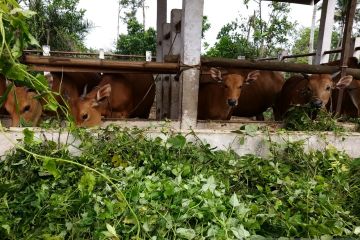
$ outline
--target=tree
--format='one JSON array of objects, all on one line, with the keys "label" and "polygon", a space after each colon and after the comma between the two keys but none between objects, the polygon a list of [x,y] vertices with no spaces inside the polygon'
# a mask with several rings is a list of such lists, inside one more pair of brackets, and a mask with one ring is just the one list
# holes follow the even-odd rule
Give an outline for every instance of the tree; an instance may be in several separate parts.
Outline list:
[{"label": "tree", "polygon": [[225,25],[220,31],[217,37],[217,41],[213,47],[208,50],[207,55],[212,56],[235,58],[240,55],[253,59],[255,58],[267,56],[276,56],[283,49],[289,50],[289,43],[293,34],[294,35],[296,23],[290,21],[287,16],[290,10],[289,4],[273,2],[269,3],[270,11],[269,19],[266,21],[262,18],[261,9],[255,11],[253,16],[249,17],[248,19],[242,18]]},{"label": "tree", "polygon": [[206,55],[212,57],[217,57],[236,58],[241,55],[247,58],[253,58],[254,55],[257,55],[256,49],[244,36],[245,25],[239,24],[236,20],[230,23],[223,26],[217,36],[217,42],[207,51]]},{"label": "tree", "polygon": [[[310,52],[309,47],[310,32],[310,28],[303,28],[299,31],[298,36],[299,36],[292,47],[291,54],[299,54],[308,53]],[[339,33],[334,31],[332,34],[331,48],[333,49],[337,47],[337,42],[338,42],[340,38],[340,34]],[[297,58],[289,61],[300,63],[308,63],[306,56],[301,58]],[[313,38],[317,39],[318,37],[318,29],[316,29],[314,35],[316,36]],[[316,45],[315,43],[314,50],[315,52],[316,50]]]},{"label": "tree", "polygon": [[289,43],[295,31],[296,22],[292,22],[288,17],[290,12],[290,8],[288,3],[272,2],[268,4],[270,11],[269,19],[266,22],[262,17],[260,11],[255,11],[254,18],[252,22],[253,34],[253,42],[257,49],[259,49],[259,57],[272,56],[276,56],[281,49],[288,49]]},{"label": "tree", "polygon": [[145,30],[143,25],[138,22],[135,18],[130,18],[127,24],[127,34],[120,34],[118,40],[116,44],[116,53],[121,54],[135,54],[144,55],[146,51],[151,51],[155,56],[156,50],[156,31],[152,28]]},{"label": "tree", "polygon": [[28,9],[38,13],[29,20],[30,31],[35,37],[39,41],[40,45],[50,45],[52,50],[63,50],[72,51],[85,49],[83,42],[86,34],[91,26],[90,22],[84,19],[85,10],[82,9],[78,10],[77,7],[79,0],[25,0],[24,2]]}]

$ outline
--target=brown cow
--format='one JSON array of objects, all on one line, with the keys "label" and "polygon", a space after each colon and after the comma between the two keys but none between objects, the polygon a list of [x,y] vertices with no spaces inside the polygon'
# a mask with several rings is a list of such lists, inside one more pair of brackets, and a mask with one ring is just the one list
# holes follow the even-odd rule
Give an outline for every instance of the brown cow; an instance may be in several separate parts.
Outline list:
[{"label": "brown cow", "polygon": [[198,119],[203,120],[230,120],[233,109],[238,105],[238,100],[242,93],[242,88],[246,85],[251,84],[257,80],[260,74],[260,72],[256,70],[250,72],[246,74],[242,73],[236,73],[238,74],[230,73],[215,68],[211,68],[210,71],[212,80],[209,81],[208,76],[202,74],[202,78],[200,80],[198,104]]},{"label": "brown cow", "polygon": [[100,84],[87,94],[76,99],[72,99],[70,106],[77,125],[87,127],[95,126],[101,124],[101,116],[120,118],[133,118],[137,117],[142,118],[148,118],[150,110],[154,100],[155,94],[155,84],[152,74],[138,73],[129,73],[125,74],[106,74],[104,75]]},{"label": "brown cow", "polygon": [[56,100],[61,104],[64,105],[62,97],[71,99],[75,99],[79,97],[85,86],[90,89],[91,89],[99,84],[101,80],[101,75],[97,73],[77,72],[53,72],[49,75],[47,75],[48,80],[50,84],[52,91],[60,94],[56,96]]},{"label": "brown cow", "polygon": [[[233,116],[246,117],[251,117],[256,116],[256,120],[264,120],[263,113],[270,107],[274,107],[276,99],[276,97],[280,92],[283,85],[285,81],[283,74],[279,72],[275,71],[259,71],[260,73],[257,80],[252,84],[244,86],[243,91],[239,99],[239,103],[234,110],[232,114]],[[240,70],[246,74],[251,70]]]},{"label": "brown cow", "polygon": [[[342,105],[340,115],[342,115],[350,117],[356,117],[360,116],[360,81],[356,79],[354,79],[349,86],[345,89],[343,97]],[[336,110],[339,90],[335,89],[332,93],[332,97],[330,102],[328,103],[327,107],[329,111],[335,112]],[[351,57],[348,59],[347,66],[350,68],[360,68],[356,57]],[[340,64],[340,60],[336,60],[337,61],[330,62],[323,65],[337,66]]]},{"label": "brown cow", "polygon": [[10,115],[12,119],[12,127],[20,126],[21,118],[26,124],[30,124],[32,126],[36,126],[41,116],[42,112],[42,106],[39,100],[37,98],[37,94],[26,87],[21,87],[13,86],[8,95],[6,100],[4,104],[5,108]]},{"label": "brown cow", "polygon": [[304,75],[305,76],[296,75],[291,77],[287,80],[283,86],[281,91],[277,98],[276,103],[276,107],[274,108],[275,118],[277,120],[281,120],[289,108],[293,105],[303,105],[309,103],[316,108],[324,108],[328,102],[330,98],[332,90],[336,87],[339,88],[345,88],[351,84],[352,78],[350,75],[340,79],[336,86],[332,78],[333,76],[329,74],[314,74],[310,76]]}]

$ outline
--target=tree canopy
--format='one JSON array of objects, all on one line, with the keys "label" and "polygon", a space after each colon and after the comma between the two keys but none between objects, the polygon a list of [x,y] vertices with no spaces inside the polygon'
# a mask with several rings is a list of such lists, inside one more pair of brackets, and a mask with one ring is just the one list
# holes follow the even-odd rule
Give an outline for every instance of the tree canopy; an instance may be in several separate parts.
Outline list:
[{"label": "tree canopy", "polygon": [[77,7],[79,0],[23,0],[28,9],[38,13],[29,20],[29,25],[30,31],[39,42],[41,46],[46,44],[50,45],[52,50],[80,50],[85,49],[83,41],[91,26],[90,22],[84,18],[85,10],[82,9],[78,10]]},{"label": "tree canopy", "polygon": [[261,8],[254,12],[254,15],[248,18],[249,19],[242,18],[225,25],[220,31],[217,37],[217,41],[214,46],[207,51],[206,55],[211,56],[234,58],[238,56],[244,56],[247,58],[253,58],[269,56],[276,56],[281,49],[289,49],[289,43],[292,37],[295,32],[296,22],[291,21],[288,17],[290,10],[289,4],[285,3],[272,2],[267,5],[270,7],[270,13],[268,21],[262,18]]},{"label": "tree canopy", "polygon": [[156,51],[156,33],[155,29],[151,28],[145,30],[143,25],[139,23],[136,18],[130,18],[127,24],[127,34],[120,34],[120,35],[116,44],[116,53],[121,54],[135,54],[144,55],[146,51],[150,51],[154,54]]}]

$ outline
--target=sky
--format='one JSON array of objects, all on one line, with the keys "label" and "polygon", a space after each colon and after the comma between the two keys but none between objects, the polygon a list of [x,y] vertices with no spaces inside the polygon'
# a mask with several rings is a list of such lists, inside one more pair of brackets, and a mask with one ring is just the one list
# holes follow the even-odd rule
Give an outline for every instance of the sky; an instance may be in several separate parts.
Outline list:
[{"label": "sky", "polygon": [[[85,44],[89,47],[96,49],[104,48],[107,51],[114,49],[117,35],[117,26],[118,0],[80,0],[79,7],[86,10],[85,18],[92,22],[93,26],[85,40]],[[253,14],[256,5],[250,5],[248,9],[246,7],[243,3],[243,0],[223,0],[219,1],[215,0],[204,0],[204,15],[208,16],[211,27],[205,34],[205,41],[212,45],[215,43],[217,35],[222,26],[240,17],[247,17]],[[290,15],[291,19],[297,21],[299,26],[310,27],[313,7],[308,5],[291,4],[291,10]],[[156,16],[157,0],[146,0],[145,4],[147,5],[145,21],[146,28],[151,27],[156,28]],[[181,9],[182,5],[182,0],[168,0],[168,21],[169,23],[170,11],[175,8]],[[269,2],[263,0],[262,7],[265,17],[267,13],[267,6]],[[121,23],[119,30],[120,33],[126,33],[126,25]],[[137,16],[140,22],[142,22],[142,11],[139,11]]]}]

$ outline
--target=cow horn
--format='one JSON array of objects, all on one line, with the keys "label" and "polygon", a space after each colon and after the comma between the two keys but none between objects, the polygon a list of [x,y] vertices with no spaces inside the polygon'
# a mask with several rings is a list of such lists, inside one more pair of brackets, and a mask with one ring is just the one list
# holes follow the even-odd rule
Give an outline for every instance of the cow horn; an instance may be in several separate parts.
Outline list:
[{"label": "cow horn", "polygon": [[341,71],[338,71],[336,72],[332,74],[331,73],[331,78],[333,78],[337,76],[337,75],[341,73]]},{"label": "cow horn", "polygon": [[88,87],[87,83],[84,87],[83,94],[82,92],[81,98],[84,98],[86,96],[87,92],[87,85]]}]

